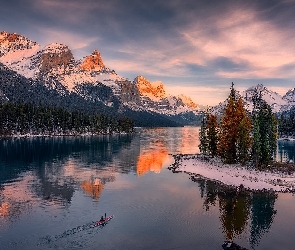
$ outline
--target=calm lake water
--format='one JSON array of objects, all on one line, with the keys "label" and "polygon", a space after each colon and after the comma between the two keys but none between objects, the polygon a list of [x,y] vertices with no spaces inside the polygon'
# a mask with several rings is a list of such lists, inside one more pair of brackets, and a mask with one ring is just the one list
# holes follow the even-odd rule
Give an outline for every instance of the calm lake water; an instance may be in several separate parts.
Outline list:
[{"label": "calm lake water", "polygon": [[[295,196],[290,194],[267,192],[249,192],[235,189],[201,178],[193,182],[186,173],[173,173],[167,169],[173,160],[170,154],[181,153],[187,154],[198,153],[198,128],[194,127],[178,128],[138,129],[137,134],[116,136],[0,139],[0,249],[159,249],[220,249],[224,240],[232,240],[239,245],[248,249],[294,249],[295,241]],[[295,142],[279,141],[277,158],[283,160],[294,160]],[[94,221],[98,220],[105,214],[115,216],[105,227],[92,227]]]}]

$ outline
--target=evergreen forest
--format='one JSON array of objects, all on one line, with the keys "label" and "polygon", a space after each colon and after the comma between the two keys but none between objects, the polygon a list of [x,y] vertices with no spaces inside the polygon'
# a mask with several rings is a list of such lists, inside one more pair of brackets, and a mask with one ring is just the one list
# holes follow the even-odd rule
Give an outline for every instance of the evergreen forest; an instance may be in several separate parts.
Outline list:
[{"label": "evergreen forest", "polygon": [[277,130],[278,121],[270,106],[262,98],[261,93],[255,93],[252,98],[253,104],[253,108],[252,112],[248,112],[245,108],[242,97],[238,95],[232,84],[230,93],[227,100],[227,104],[223,115],[220,120],[214,115],[207,111],[203,118],[200,130],[200,152],[207,155],[220,157],[224,163],[239,163],[243,165],[250,163],[254,166],[260,168],[267,167],[274,159],[276,150]]},{"label": "evergreen forest", "polygon": [[0,136],[23,135],[61,135],[100,134],[125,133],[133,132],[134,128],[133,121],[127,118],[119,118],[109,117],[105,115],[92,114],[92,115],[76,111],[72,111],[72,112],[60,107],[52,107],[39,105],[35,105],[31,103],[20,103],[9,102],[0,104]]}]

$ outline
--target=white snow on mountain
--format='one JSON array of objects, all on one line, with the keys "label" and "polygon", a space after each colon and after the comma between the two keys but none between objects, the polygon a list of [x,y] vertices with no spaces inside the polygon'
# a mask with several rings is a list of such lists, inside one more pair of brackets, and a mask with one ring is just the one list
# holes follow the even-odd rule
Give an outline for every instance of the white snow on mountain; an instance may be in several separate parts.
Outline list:
[{"label": "white snow on mountain", "polygon": [[[42,80],[47,88],[56,89],[62,96],[69,92],[75,92],[82,95],[79,91],[79,85],[88,84],[95,86],[101,83],[111,88],[115,96],[126,106],[134,110],[147,110],[171,116],[189,112],[197,113],[198,108],[189,97],[182,95],[177,97],[166,93],[163,82],[157,81],[152,83],[140,75],[132,82],[127,79],[116,74],[114,70],[107,68],[104,64],[99,51],[95,50],[92,54],[80,60],[75,60],[70,49],[66,45],[53,43],[43,47],[27,38],[14,33],[0,32],[0,62],[7,66],[7,67],[28,78]],[[99,100],[98,96],[93,98]],[[93,99],[92,97],[87,96],[87,98]]]},{"label": "white snow on mountain", "polygon": [[[262,99],[268,104],[271,106],[273,112],[276,113],[286,110],[290,109],[291,106],[290,101],[292,97],[293,97],[295,101],[295,96],[293,96],[293,92],[290,92],[289,97],[289,101],[287,97],[283,97],[277,93],[273,91],[270,90],[261,84],[258,84],[258,85],[250,87],[241,93],[237,91],[236,92],[238,97],[242,97],[244,102],[245,107],[248,111],[252,111],[253,109],[253,99],[255,92],[259,94],[261,94]],[[222,115],[227,104],[227,100],[225,100],[225,101],[215,106],[210,109],[212,113],[216,115]]]},{"label": "white snow on mountain", "polygon": [[258,86],[253,86],[244,91],[243,91],[241,95],[246,102],[249,109],[250,110],[254,109],[253,108],[253,104],[252,99],[254,95],[255,92],[260,93],[261,93],[262,99],[267,102],[266,103],[270,105],[273,111],[273,112],[277,113],[278,112],[287,105],[288,105],[288,101],[284,100],[282,96],[275,92],[268,89],[264,86],[261,84],[256,85]]},{"label": "white snow on mountain", "polygon": [[291,105],[295,105],[295,88],[289,90],[288,91],[283,97],[284,100]]},{"label": "white snow on mountain", "polygon": [[[134,110],[147,110],[171,116],[181,114],[192,112],[197,115],[202,107],[194,103],[191,98],[183,95],[173,96],[166,92],[164,84],[161,81],[151,82],[142,76],[137,76],[132,83],[127,79],[116,74],[115,71],[106,67],[98,50],[95,50],[91,55],[79,60],[75,60],[70,49],[66,45],[53,43],[43,47],[27,38],[15,33],[9,33],[4,31],[0,33],[0,63],[2,63],[12,70],[28,78],[43,80],[46,87],[56,89],[62,94],[69,92],[77,92],[80,85],[87,84],[95,86],[101,83],[111,88],[115,96],[126,106]],[[289,90],[284,97],[283,97],[260,84],[256,86],[251,87],[239,94],[244,100],[247,109],[251,111],[253,107],[252,100],[255,91],[261,94],[262,98],[271,106],[274,112],[278,112],[289,109],[295,105],[295,89]],[[224,102],[212,108],[212,112],[216,114],[222,114],[227,101]]]}]

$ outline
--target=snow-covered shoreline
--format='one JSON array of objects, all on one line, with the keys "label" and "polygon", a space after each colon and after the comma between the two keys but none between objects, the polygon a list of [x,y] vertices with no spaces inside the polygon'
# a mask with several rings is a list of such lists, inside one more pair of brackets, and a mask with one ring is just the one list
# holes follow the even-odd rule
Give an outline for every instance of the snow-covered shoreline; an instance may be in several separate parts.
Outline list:
[{"label": "snow-covered shoreline", "polygon": [[220,182],[226,185],[240,187],[242,184],[244,188],[251,190],[271,190],[279,192],[295,192],[295,173],[290,174],[284,173],[276,173],[268,171],[260,171],[253,169],[255,168],[244,167],[238,164],[223,164],[220,159],[216,158],[211,158],[205,157],[201,155],[174,155],[175,162],[170,168],[174,170],[202,176],[209,179]]},{"label": "snow-covered shoreline", "polygon": [[289,136],[287,137],[281,137],[277,140],[284,141],[295,141],[295,137]]},{"label": "snow-covered shoreline", "polygon": [[78,137],[97,136],[108,136],[134,134],[135,132],[134,130],[133,132],[127,133],[128,132],[124,132],[102,133],[62,133],[53,133],[35,134],[31,133],[23,134],[18,134],[6,135],[0,136],[0,140],[2,138],[25,138],[44,137]]}]

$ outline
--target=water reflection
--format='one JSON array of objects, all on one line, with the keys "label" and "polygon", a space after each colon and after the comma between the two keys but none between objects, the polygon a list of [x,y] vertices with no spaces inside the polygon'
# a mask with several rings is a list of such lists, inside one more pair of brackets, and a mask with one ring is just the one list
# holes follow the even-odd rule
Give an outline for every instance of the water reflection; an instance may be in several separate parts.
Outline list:
[{"label": "water reflection", "polygon": [[[57,161],[63,162],[68,159],[69,156],[79,159],[87,164],[93,163],[98,164],[102,167],[112,162],[115,156],[119,154],[122,148],[126,148],[131,143],[132,137],[131,135],[120,135],[116,136],[79,137],[46,137],[20,138],[0,139],[0,168],[1,174],[0,179],[0,183],[6,182],[17,177],[21,172],[29,170],[33,168],[40,170],[40,175],[42,176],[46,163],[51,163]],[[57,171],[61,170],[58,167]]]},{"label": "water reflection", "polygon": [[290,161],[295,162],[295,142],[293,141],[279,140],[277,144],[277,149],[278,147],[277,154],[277,161],[284,162],[288,162]]},{"label": "water reflection", "polygon": [[194,153],[198,153],[199,151],[198,147],[199,143],[198,138],[199,128],[193,127],[185,127],[181,128],[161,128],[147,129],[143,128],[139,130],[140,136],[140,154],[136,163],[137,167],[137,176],[143,176],[148,172],[152,172],[159,173],[169,158],[169,154],[184,153],[189,154]]},{"label": "water reflection", "polygon": [[35,207],[40,206],[40,202],[48,207],[70,207],[76,189],[81,189],[86,196],[98,201],[104,189],[106,183],[115,181],[117,174],[135,173],[139,177],[151,172],[159,173],[169,158],[169,154],[180,153],[198,153],[198,142],[197,137],[198,129],[191,127],[173,128],[139,129],[137,134],[127,135],[72,137],[48,137],[16,138],[0,139],[0,218],[17,218],[19,214],[27,212],[29,207]]},{"label": "water reflection", "polygon": [[81,186],[85,192],[93,198],[93,199],[98,200],[102,192],[104,186],[100,180],[101,179],[94,179],[96,180],[84,181],[81,184]]},{"label": "water reflection", "polygon": [[137,176],[141,176],[145,174],[150,171],[157,173],[159,173],[161,170],[165,162],[169,158],[168,151],[164,144],[164,143],[163,139],[159,141],[155,141],[157,142],[151,141],[151,146],[144,149],[143,148],[139,156],[137,164]]},{"label": "water reflection", "polygon": [[55,207],[66,207],[70,205],[77,188],[81,188],[85,193],[93,199],[98,200],[101,194],[104,185],[108,182],[114,181],[116,173],[127,173],[133,170],[135,165],[130,165],[131,162],[137,162],[138,156],[138,150],[130,148],[133,136],[125,135],[117,136],[83,137],[55,137],[13,138],[0,140],[0,217],[8,221],[14,220],[18,218],[20,214],[27,213],[32,207],[45,206],[52,209]]},{"label": "water reflection", "polygon": [[0,217],[7,217],[9,214],[9,212],[11,208],[11,204],[7,202],[3,202],[0,206]]},{"label": "water reflection", "polygon": [[208,211],[211,206],[219,206],[220,218],[226,241],[233,241],[240,235],[246,231],[248,225],[250,228],[250,243],[252,248],[259,245],[259,243],[263,235],[268,232],[276,214],[276,210],[274,208],[276,200],[278,196],[275,192],[269,191],[252,191],[246,190],[241,187],[239,188],[228,186],[209,180],[203,178],[199,176],[192,176],[192,180],[198,183],[203,201],[204,208]]},{"label": "water reflection", "polygon": [[[285,242],[284,249],[291,249],[292,241],[287,239],[294,230],[294,223],[282,220],[286,211],[290,211],[290,218],[294,219],[290,208],[295,201],[289,193],[287,202],[271,192],[254,192],[228,187],[212,181],[196,177],[199,187],[194,183],[163,169],[169,165],[170,158],[169,154],[184,153],[198,153],[198,127],[175,128],[139,129],[139,132],[131,136],[74,137],[5,139],[0,140],[0,239],[1,249],[36,249],[38,239],[48,235],[59,238],[51,245],[44,245],[41,249],[140,249],[164,249],[188,246],[187,249],[221,249],[222,240],[234,240],[244,246],[250,242],[254,249],[272,249],[274,234],[281,238],[285,235],[280,244]],[[98,234],[87,230],[59,239],[65,233],[76,232],[73,228],[89,223],[105,212],[116,215],[111,227],[107,227]],[[276,214],[275,205],[278,210],[283,212]],[[200,191],[201,197],[195,194]],[[269,237],[264,237],[267,232]],[[204,214],[204,210],[210,211]]]},{"label": "water reflection", "polygon": [[157,143],[157,140],[163,143],[169,154],[175,154],[179,153],[184,154],[188,154],[199,153],[199,147],[198,149],[199,141],[199,127],[183,127],[181,128],[163,128],[147,129],[143,128],[139,130],[141,134],[140,140],[141,146],[147,147],[147,144],[151,145],[150,140],[154,140],[153,143]]}]

